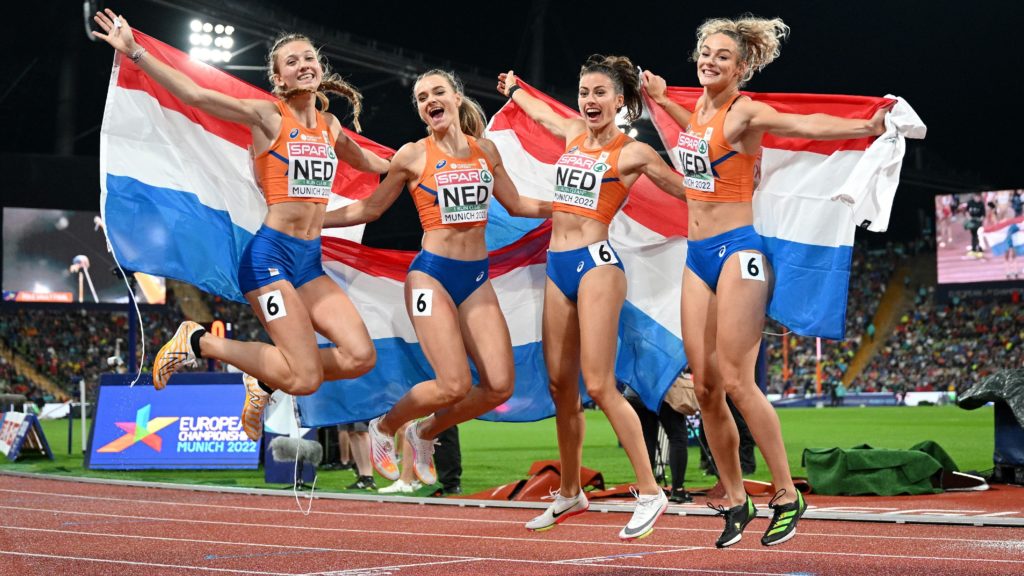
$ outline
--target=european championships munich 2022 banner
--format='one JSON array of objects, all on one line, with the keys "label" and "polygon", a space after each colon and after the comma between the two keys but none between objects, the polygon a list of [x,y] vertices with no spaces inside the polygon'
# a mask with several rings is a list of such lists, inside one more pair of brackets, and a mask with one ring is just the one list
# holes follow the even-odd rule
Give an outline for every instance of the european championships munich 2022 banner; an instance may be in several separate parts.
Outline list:
[{"label": "european championships munich 2022 banner", "polygon": [[87,467],[91,469],[252,469],[258,468],[259,444],[248,439],[242,428],[240,409],[245,396],[240,374],[220,373],[177,374],[165,389],[158,391],[154,389],[147,374],[133,386],[129,385],[134,375],[104,375],[101,379],[96,412],[90,436]]}]

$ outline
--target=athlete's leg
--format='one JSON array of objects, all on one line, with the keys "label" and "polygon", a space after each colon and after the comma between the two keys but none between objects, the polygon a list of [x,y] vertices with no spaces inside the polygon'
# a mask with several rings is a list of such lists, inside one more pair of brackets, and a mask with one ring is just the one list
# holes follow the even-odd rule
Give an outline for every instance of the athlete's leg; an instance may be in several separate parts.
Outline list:
[{"label": "athlete's leg", "polygon": [[[438,280],[420,271],[410,271],[405,286],[406,305],[422,350],[435,373],[435,379],[420,382],[407,392],[378,422],[378,430],[387,435],[393,435],[403,423],[428,415],[441,408],[449,406],[463,399],[472,388],[472,378],[460,329],[458,311],[447,292]],[[413,302],[413,290],[430,290],[421,296],[420,302]]]},{"label": "athlete's leg", "polygon": [[296,395],[310,394],[318,388],[323,379],[323,367],[313,331],[313,326],[302,299],[287,280],[280,280],[248,292],[245,296],[273,342],[273,346],[258,342],[241,342],[217,337],[206,331],[200,339],[200,353],[204,357],[217,359],[233,365],[242,371],[257,378],[268,386]]},{"label": "athlete's leg", "polygon": [[363,375],[372,369],[376,361],[376,352],[368,331],[355,306],[337,283],[325,275],[317,278],[301,286],[297,290],[309,313],[314,329],[333,343],[336,347],[319,349],[324,369],[324,380],[350,379]]},{"label": "athlete's leg", "polygon": [[577,305],[579,313],[580,345],[580,361],[585,385],[588,393],[606,415],[627,454],[637,478],[637,488],[641,494],[657,494],[662,491],[655,481],[647,454],[639,419],[635,412],[617,388],[615,374],[616,347],[620,312],[625,299],[626,281],[624,272],[619,268],[612,266],[601,266],[588,271],[581,281]]},{"label": "athlete's leg", "polygon": [[546,280],[542,327],[542,342],[545,361],[550,381],[549,388],[556,411],[556,427],[561,470],[560,493],[565,498],[575,498],[581,491],[580,471],[585,423],[579,390],[580,358],[580,330],[576,304],[568,299],[550,279]]},{"label": "athlete's leg", "polygon": [[717,329],[717,351],[719,372],[724,389],[746,421],[754,438],[769,468],[776,489],[786,489],[786,494],[778,500],[780,504],[797,500],[793,484],[778,417],[774,409],[754,381],[755,366],[763,329],[767,300],[770,288],[770,273],[766,259],[762,258],[764,271],[756,278],[743,278],[740,269],[748,264],[740,260],[742,254],[751,254],[751,252],[732,254],[724,264],[718,286]]},{"label": "athlete's leg", "polygon": [[472,387],[466,396],[454,404],[436,411],[433,416],[420,422],[416,431],[421,439],[430,440],[450,427],[482,415],[502,404],[512,395],[514,383],[514,366],[510,333],[491,282],[487,281],[479,287],[459,306],[458,310],[463,341],[469,354],[473,359],[480,377],[479,385]]},{"label": "athlete's leg", "polygon": [[704,431],[721,482],[726,491],[726,509],[744,503],[746,498],[738,454],[739,440],[737,427],[726,402],[725,391],[718,376],[716,345],[716,295],[691,269],[684,269],[681,309],[683,341],[687,359],[693,374],[694,388],[699,404]]}]

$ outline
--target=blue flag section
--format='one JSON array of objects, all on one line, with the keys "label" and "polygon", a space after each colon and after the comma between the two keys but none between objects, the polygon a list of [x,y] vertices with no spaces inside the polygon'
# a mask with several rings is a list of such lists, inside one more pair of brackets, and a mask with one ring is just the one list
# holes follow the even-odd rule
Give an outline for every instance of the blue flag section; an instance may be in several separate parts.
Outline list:
[{"label": "blue flag section", "polygon": [[240,373],[187,373],[173,376],[168,386],[160,391],[153,389],[148,373],[134,386],[130,386],[133,375],[101,375],[95,416],[92,424],[85,464],[88,469],[256,469],[259,462],[259,444],[248,439],[242,427],[240,414],[245,395]]}]

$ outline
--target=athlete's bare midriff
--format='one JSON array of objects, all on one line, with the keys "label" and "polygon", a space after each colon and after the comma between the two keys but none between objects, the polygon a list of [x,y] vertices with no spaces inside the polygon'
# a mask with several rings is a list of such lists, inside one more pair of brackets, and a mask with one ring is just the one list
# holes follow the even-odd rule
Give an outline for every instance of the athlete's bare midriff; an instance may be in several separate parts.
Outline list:
[{"label": "athlete's bare midriff", "polygon": [[555,211],[552,216],[552,234],[550,242],[550,249],[557,252],[571,250],[587,246],[608,239],[608,226],[599,221],[572,213]]},{"label": "athlete's bare midriff", "polygon": [[694,240],[702,240],[740,227],[752,225],[753,221],[752,202],[739,202],[729,203],[700,201],[690,199],[687,204],[688,210],[688,238]]},{"label": "athlete's bare midriff", "polygon": [[326,204],[321,203],[301,202],[281,202],[269,206],[264,222],[268,227],[288,235],[305,240],[315,239],[320,236],[326,210]]}]

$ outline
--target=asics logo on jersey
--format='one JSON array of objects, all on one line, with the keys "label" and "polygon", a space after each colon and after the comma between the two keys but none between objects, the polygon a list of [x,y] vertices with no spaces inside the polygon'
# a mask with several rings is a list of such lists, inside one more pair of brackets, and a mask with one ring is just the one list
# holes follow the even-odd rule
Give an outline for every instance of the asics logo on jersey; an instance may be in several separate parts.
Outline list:
[{"label": "asics logo on jersey", "polygon": [[480,282],[483,278],[484,276],[484,272],[480,272],[477,276],[475,280],[476,282]]},{"label": "asics logo on jersey", "polygon": [[295,128],[290,131],[289,136],[291,138],[296,138],[299,133],[299,129]]},{"label": "asics logo on jersey", "polygon": [[435,169],[440,169],[444,167],[446,165],[447,161],[444,159],[442,159],[435,164]]},{"label": "asics logo on jersey", "polygon": [[726,251],[726,246],[722,246],[719,251],[718,253],[718,257],[721,258],[723,257]]},{"label": "asics logo on jersey", "polygon": [[576,269],[577,274],[578,273],[581,272],[585,264],[584,261],[580,261]]}]

